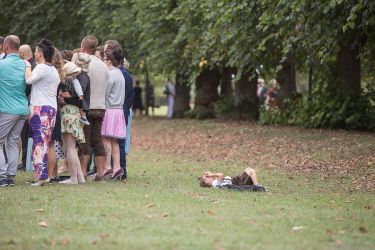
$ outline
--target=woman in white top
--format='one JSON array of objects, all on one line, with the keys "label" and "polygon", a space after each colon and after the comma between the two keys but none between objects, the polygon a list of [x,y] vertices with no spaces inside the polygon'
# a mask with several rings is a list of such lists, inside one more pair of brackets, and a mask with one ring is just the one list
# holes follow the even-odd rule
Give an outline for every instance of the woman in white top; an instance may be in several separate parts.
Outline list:
[{"label": "woman in white top", "polygon": [[47,170],[48,149],[48,145],[50,141],[55,124],[57,105],[56,94],[57,96],[57,88],[60,81],[59,74],[55,67],[51,63],[55,49],[50,41],[43,39],[36,45],[35,58],[38,64],[32,72],[26,72],[26,83],[32,85],[32,89],[30,97],[30,121],[31,135],[33,140],[32,153],[32,159],[37,178],[37,182],[31,185],[40,186],[50,181]]}]

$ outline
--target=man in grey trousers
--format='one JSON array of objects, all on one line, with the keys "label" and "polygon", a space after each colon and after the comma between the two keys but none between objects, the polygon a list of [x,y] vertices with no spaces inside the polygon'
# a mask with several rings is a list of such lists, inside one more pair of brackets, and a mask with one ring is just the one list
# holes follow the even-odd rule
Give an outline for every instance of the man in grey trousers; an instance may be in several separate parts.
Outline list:
[{"label": "man in grey trousers", "polygon": [[[27,98],[25,92],[26,83],[25,82],[25,74],[26,64],[19,56],[20,39],[14,35],[8,35],[4,41],[4,50],[6,54],[6,58],[0,61],[0,187],[9,186],[13,186],[17,169],[19,152],[18,148],[18,144],[23,126],[29,114]],[[4,145],[6,145],[6,149],[8,162],[6,163],[3,151]]]}]

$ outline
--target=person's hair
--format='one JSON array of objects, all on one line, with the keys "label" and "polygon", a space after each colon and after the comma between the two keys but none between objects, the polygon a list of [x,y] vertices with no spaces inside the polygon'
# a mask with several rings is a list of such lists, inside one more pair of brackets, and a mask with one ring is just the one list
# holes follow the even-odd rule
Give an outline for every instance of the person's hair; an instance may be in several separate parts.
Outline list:
[{"label": "person's hair", "polygon": [[[119,42],[115,40],[107,40],[104,44],[104,48],[106,48],[106,50],[114,50],[116,48],[120,48],[122,51],[122,48]],[[124,58],[122,58],[120,64],[122,65],[124,62]]]},{"label": "person's hair", "polygon": [[69,50],[63,50],[60,52],[63,59],[63,60],[67,61],[71,61],[73,56],[73,52]]},{"label": "person's hair", "polygon": [[32,53],[31,47],[27,44],[24,44],[20,46],[19,51],[20,57],[24,57],[22,58],[27,59],[33,56]]},{"label": "person's hair", "polygon": [[121,46],[119,42],[115,40],[108,40],[104,43],[104,47],[106,47],[108,49],[113,49],[117,47],[120,47],[121,49]]},{"label": "person's hair", "polygon": [[51,63],[57,70],[59,74],[60,81],[63,82],[65,78],[65,77],[63,69],[64,63],[62,55],[58,49],[54,47],[54,51]]},{"label": "person's hair", "polygon": [[117,47],[113,49],[108,49],[108,48],[104,51],[105,55],[106,56],[108,60],[110,60],[113,66],[118,67],[121,63],[122,65],[123,56],[122,49],[119,47]]},{"label": "person's hair", "polygon": [[103,60],[104,56],[104,45],[100,46],[98,46],[97,49],[98,52],[99,50],[100,56],[101,58],[99,59]]},{"label": "person's hair", "polygon": [[211,187],[211,184],[207,183],[203,177],[204,176],[198,178],[199,182],[200,180],[199,185],[202,187]]},{"label": "person's hair", "polygon": [[136,80],[136,86],[139,86],[140,85],[140,81],[138,80]]},{"label": "person's hair", "polygon": [[13,35],[11,35],[7,36],[4,40],[4,44],[8,45],[6,46],[13,50],[17,50],[18,52],[20,45],[20,40],[17,36]]},{"label": "person's hair", "polygon": [[40,43],[37,43],[37,47],[39,51],[39,49],[42,51],[44,58],[46,62],[50,63],[52,62],[52,58],[54,54],[55,49],[51,41],[44,39],[43,39],[38,42]]},{"label": "person's hair", "polygon": [[93,55],[95,54],[98,43],[98,41],[96,37],[92,35],[87,35],[89,36],[84,37],[81,43],[81,47],[87,50],[88,50],[89,53]]},{"label": "person's hair", "polygon": [[4,37],[1,37],[0,35],[0,49],[3,49]]}]

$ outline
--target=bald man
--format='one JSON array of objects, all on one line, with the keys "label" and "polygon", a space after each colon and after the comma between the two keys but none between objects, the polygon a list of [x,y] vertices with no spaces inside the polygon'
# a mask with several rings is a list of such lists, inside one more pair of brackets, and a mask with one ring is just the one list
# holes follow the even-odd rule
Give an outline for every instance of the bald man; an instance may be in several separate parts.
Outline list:
[{"label": "bald man", "polygon": [[[27,150],[27,145],[29,134],[29,123],[25,122],[21,133],[22,149],[22,161],[18,166],[18,170],[26,171]],[[23,59],[28,61],[31,65],[31,69],[33,70],[36,66],[36,62],[33,56],[32,50],[30,46],[26,44],[20,46],[19,51],[19,56]],[[26,84],[26,94],[29,98],[31,91],[31,85]]]},{"label": "bald man", "polygon": [[[13,186],[16,173],[19,153],[18,144],[19,138],[24,124],[27,119],[29,113],[28,106],[28,101],[25,92],[25,76],[26,64],[19,56],[20,39],[14,35],[10,35],[5,38],[4,43],[4,50],[7,55],[6,59],[0,60],[0,145],[0,187],[9,186]],[[6,164],[5,158],[2,152],[6,141],[8,164]]]},{"label": "bald man", "polygon": [[33,70],[36,65],[35,60],[33,57],[33,55],[32,50],[30,46],[26,44],[22,45],[21,45],[19,49],[19,56],[23,59],[29,61],[31,65],[31,69]]}]

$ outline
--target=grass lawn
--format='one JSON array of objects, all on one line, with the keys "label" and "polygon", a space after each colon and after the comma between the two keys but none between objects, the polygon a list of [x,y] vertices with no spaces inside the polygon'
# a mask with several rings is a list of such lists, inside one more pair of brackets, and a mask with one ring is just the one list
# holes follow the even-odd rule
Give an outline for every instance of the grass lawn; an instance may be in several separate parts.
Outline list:
[{"label": "grass lawn", "polygon": [[[91,182],[77,186],[65,186],[54,184],[39,188],[30,186],[24,182],[33,178],[33,174],[20,172],[17,177],[15,187],[0,188],[0,209],[2,217],[0,229],[0,249],[255,249],[375,249],[375,199],[373,190],[362,189],[351,192],[345,191],[344,187],[349,185],[350,179],[323,178],[316,173],[289,172],[281,169],[257,167],[259,182],[267,186],[270,191],[266,193],[258,193],[208,189],[199,187],[196,178],[206,170],[219,171],[232,175],[240,172],[247,166],[241,161],[229,161],[200,159],[182,154],[164,154],[159,150],[145,149],[139,146],[134,146],[128,159],[129,184],[115,182],[99,183]],[[134,122],[135,136],[140,133],[137,128],[154,127],[153,123],[141,123],[145,120],[139,120]],[[47,227],[37,226],[41,222],[47,222]],[[173,121],[173,127],[185,121]],[[201,125],[197,121],[196,126],[211,126],[205,123]],[[151,120],[156,123],[165,121]],[[309,138],[308,131],[305,137]]]}]

